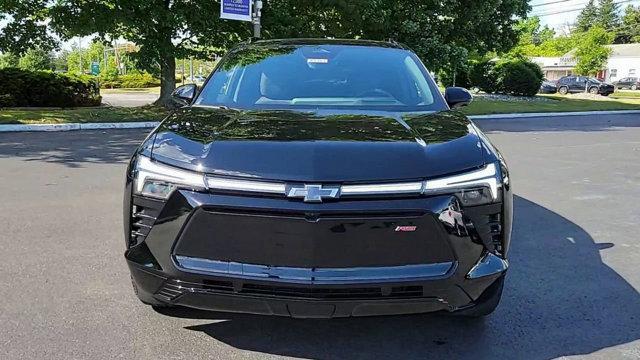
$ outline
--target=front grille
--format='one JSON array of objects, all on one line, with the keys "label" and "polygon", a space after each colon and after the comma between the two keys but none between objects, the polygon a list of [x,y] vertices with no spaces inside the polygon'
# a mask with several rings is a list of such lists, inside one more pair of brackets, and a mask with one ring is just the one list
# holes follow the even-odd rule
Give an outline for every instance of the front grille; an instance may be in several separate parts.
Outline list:
[{"label": "front grille", "polygon": [[335,287],[302,286],[272,285],[226,281],[215,281],[205,280],[201,283],[194,283],[175,280],[169,280],[164,285],[155,295],[166,301],[172,301],[184,293],[191,292],[215,294],[229,294],[248,295],[266,297],[275,297],[317,300],[353,300],[376,299],[402,299],[423,297],[423,287],[418,285],[406,286],[360,287],[339,288]]},{"label": "front grille", "polygon": [[132,247],[141,243],[145,240],[151,229],[155,223],[160,210],[163,204],[161,201],[143,198],[133,197],[133,203],[131,221],[131,229],[129,245]]}]

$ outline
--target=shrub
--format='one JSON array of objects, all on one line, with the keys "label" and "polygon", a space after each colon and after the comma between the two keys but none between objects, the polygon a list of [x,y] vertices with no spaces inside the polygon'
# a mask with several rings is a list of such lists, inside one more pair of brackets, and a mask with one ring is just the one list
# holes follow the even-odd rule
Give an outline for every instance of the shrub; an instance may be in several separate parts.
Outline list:
[{"label": "shrub", "polygon": [[[471,83],[469,79],[469,67],[458,67],[455,71],[455,86],[460,87],[467,88],[471,88]],[[440,83],[445,87],[454,86],[454,80],[453,71],[446,71],[442,70],[438,75]]]},{"label": "shrub", "polygon": [[525,60],[517,60],[498,64],[494,69],[497,75],[498,85],[498,91],[507,94],[519,96],[534,96],[538,92],[543,80],[543,74],[538,65],[529,62]]},{"label": "shrub", "polygon": [[101,102],[98,85],[94,78],[87,76],[79,76],[59,74],[48,71],[32,71],[13,68],[0,69],[0,107],[16,106],[33,107],[67,107],[98,106]]},{"label": "shrub", "polygon": [[100,76],[100,84],[102,88],[145,88],[159,86],[160,84],[160,80],[155,78],[149,73],[130,73],[132,74],[121,75],[107,74]]},{"label": "shrub", "polygon": [[488,61],[481,61],[477,62],[473,62],[470,67],[469,76],[470,86],[477,88],[487,93],[495,93],[498,89],[498,82],[497,75],[495,71],[495,63]]}]

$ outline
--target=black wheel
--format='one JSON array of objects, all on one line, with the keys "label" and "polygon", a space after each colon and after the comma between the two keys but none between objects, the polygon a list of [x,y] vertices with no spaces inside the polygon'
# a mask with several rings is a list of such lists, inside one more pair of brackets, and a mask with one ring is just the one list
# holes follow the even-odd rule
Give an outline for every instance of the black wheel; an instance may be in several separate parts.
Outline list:
[{"label": "black wheel", "polygon": [[561,95],[566,95],[568,92],[568,87],[564,86],[563,86],[559,88],[558,91]]},{"label": "black wheel", "polygon": [[172,307],[172,305],[161,302],[152,297],[151,295],[139,290],[132,278],[131,281],[134,292],[139,299],[143,304],[152,306],[154,308],[163,308]]},{"label": "black wheel", "polygon": [[460,316],[477,318],[487,316],[494,312],[498,305],[501,299],[503,290],[505,275],[500,276],[493,284],[489,286],[476,302],[476,303],[473,307],[452,313],[455,315]]},{"label": "black wheel", "polygon": [[599,91],[597,87],[593,87],[589,89],[589,93],[593,95],[597,95]]}]

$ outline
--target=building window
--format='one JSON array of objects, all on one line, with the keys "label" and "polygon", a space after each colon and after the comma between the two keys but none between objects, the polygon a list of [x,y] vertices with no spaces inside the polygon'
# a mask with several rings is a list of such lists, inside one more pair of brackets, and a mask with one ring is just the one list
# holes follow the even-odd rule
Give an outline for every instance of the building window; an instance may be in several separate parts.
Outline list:
[{"label": "building window", "polygon": [[630,69],[629,72],[629,76],[633,76],[636,75],[636,69]]},{"label": "building window", "polygon": [[610,72],[610,78],[617,78],[617,69],[611,69]]}]

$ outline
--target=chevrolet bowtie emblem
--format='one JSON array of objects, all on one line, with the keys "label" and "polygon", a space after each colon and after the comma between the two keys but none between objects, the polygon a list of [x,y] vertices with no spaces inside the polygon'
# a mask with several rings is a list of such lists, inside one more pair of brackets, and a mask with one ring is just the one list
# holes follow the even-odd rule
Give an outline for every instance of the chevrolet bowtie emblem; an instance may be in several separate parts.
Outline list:
[{"label": "chevrolet bowtie emblem", "polygon": [[305,184],[304,186],[291,186],[287,192],[287,196],[291,198],[302,198],[306,202],[322,202],[323,199],[328,198],[337,198],[339,193],[340,188],[336,186],[337,187],[324,187],[321,185],[309,185]]}]

